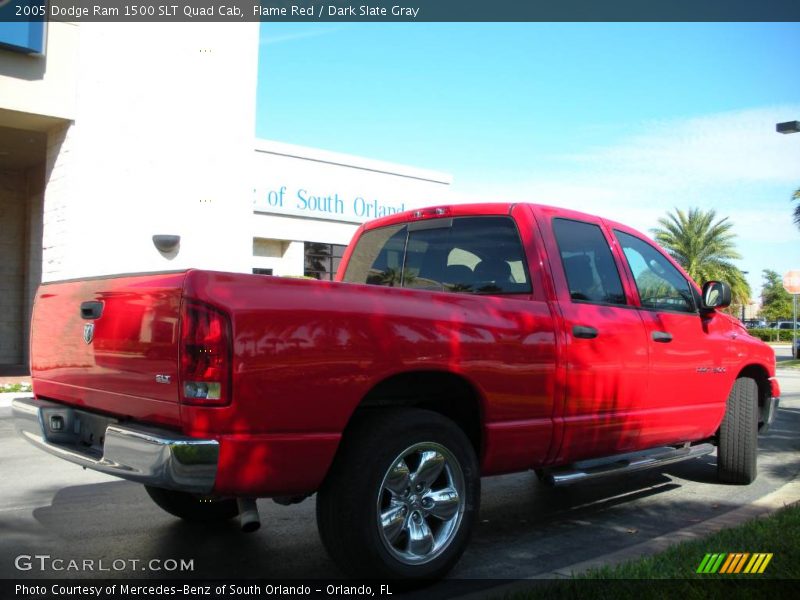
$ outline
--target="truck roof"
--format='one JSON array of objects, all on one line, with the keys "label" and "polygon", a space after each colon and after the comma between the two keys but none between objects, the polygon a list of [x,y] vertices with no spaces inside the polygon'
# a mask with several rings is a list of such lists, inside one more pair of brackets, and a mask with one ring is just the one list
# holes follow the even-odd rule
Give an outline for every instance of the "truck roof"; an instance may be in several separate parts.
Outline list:
[{"label": "truck roof", "polygon": [[410,210],[369,221],[362,226],[363,231],[410,221],[440,218],[483,215],[505,215],[510,214],[513,207],[520,204],[542,209],[553,215],[562,215],[567,218],[596,220],[601,219],[610,226],[624,230],[635,231],[627,225],[602,217],[567,208],[535,203],[505,202],[486,202],[484,203],[449,204],[434,205]]}]

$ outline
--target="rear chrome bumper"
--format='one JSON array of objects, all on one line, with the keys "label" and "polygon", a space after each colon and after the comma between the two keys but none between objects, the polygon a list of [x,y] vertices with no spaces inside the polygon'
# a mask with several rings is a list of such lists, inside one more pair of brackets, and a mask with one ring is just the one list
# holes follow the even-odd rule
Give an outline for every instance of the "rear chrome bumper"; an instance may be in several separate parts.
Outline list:
[{"label": "rear chrome bumper", "polygon": [[[12,409],[16,429],[20,435],[36,446],[58,457],[81,466],[122,478],[153,486],[200,494],[211,493],[215,482],[220,447],[216,440],[190,438],[170,431],[136,425],[119,424],[114,419],[53,402],[29,398],[12,400]],[[89,443],[85,434],[87,427],[97,433],[97,439]]]}]

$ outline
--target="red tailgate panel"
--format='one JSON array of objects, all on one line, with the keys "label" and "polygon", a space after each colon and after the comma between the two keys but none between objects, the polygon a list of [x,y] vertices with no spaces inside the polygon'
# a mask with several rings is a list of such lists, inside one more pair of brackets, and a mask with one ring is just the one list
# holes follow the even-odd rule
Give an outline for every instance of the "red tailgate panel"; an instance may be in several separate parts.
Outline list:
[{"label": "red tailgate panel", "polygon": [[[179,319],[184,273],[166,273],[91,279],[42,285],[37,294],[32,324],[31,351],[31,370],[35,395],[99,410],[121,416],[178,426],[180,422],[178,399],[178,349]],[[80,312],[86,302],[102,307],[99,318],[88,318]],[[94,327],[90,335],[86,336],[85,326]]]}]

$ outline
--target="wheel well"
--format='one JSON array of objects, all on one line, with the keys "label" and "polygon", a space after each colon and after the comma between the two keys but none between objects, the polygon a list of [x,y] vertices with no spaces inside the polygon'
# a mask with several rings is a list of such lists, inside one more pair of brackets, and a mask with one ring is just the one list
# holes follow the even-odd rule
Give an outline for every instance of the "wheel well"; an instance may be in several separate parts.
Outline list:
[{"label": "wheel well", "polygon": [[766,369],[762,366],[753,364],[746,367],[740,371],[737,378],[741,378],[745,377],[754,379],[758,387],[758,396],[759,414],[761,414],[765,404],[771,393],[769,379],[769,375]]},{"label": "wheel well", "polygon": [[420,371],[400,374],[390,377],[376,385],[362,400],[354,414],[362,414],[366,411],[389,407],[412,407],[434,411],[452,420],[461,428],[472,444],[477,456],[481,457],[482,443],[482,414],[480,396],[473,386],[461,376],[443,371]]}]

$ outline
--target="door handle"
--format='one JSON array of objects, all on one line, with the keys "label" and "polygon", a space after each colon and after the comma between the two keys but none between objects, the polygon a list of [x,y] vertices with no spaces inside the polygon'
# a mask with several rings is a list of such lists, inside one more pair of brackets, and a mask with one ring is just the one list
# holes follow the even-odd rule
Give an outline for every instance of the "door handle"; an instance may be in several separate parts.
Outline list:
[{"label": "door handle", "polygon": [[667,343],[671,342],[673,338],[671,334],[667,332],[659,331],[653,331],[651,336],[654,341],[660,343]]},{"label": "door handle", "polygon": [[596,328],[588,326],[574,325],[572,329],[573,336],[577,338],[588,339],[595,339],[598,335],[598,331]]},{"label": "door handle", "polygon": [[101,316],[103,309],[103,303],[96,301],[88,301],[82,303],[80,307],[81,318],[86,319],[97,319]]}]

